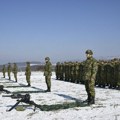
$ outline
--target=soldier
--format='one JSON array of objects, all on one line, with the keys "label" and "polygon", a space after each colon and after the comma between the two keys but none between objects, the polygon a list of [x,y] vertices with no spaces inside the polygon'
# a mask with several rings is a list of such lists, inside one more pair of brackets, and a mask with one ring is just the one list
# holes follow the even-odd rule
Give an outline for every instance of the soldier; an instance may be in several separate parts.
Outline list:
[{"label": "soldier", "polygon": [[75,67],[74,63],[71,63],[71,74],[70,72],[71,78],[71,82],[75,83]]},{"label": "soldier", "polygon": [[118,69],[117,77],[118,75],[117,84],[117,89],[120,90],[120,60],[117,65],[117,71]]},{"label": "soldier", "polygon": [[99,60],[98,65],[98,69],[96,77],[95,85],[101,87],[101,75],[100,77],[101,71],[101,62]]},{"label": "soldier", "polygon": [[100,83],[101,87],[105,88],[106,84],[106,77],[107,79],[106,75],[106,71],[105,66],[106,66],[103,60],[101,63],[101,65],[100,78],[101,80],[100,81],[101,85]]},{"label": "soldier", "polygon": [[26,80],[28,84],[27,86],[31,86],[30,78],[31,74],[30,62],[26,62],[27,66],[26,67],[25,76],[26,74]]},{"label": "soldier", "polygon": [[114,69],[110,61],[107,61],[107,64],[105,65],[106,71],[106,85],[110,88],[114,87],[112,86],[112,82],[114,79]]},{"label": "soldier", "polygon": [[12,64],[8,63],[8,69],[7,67],[8,73],[8,77],[10,81],[11,79],[11,74],[10,76],[11,70],[11,65]]},{"label": "soldier", "polygon": [[64,78],[64,64],[62,62],[60,65],[60,80],[63,80]]},{"label": "soldier", "polygon": [[3,74],[3,78],[5,78],[5,76],[6,68],[4,64],[2,70]]},{"label": "soldier", "polygon": [[46,93],[47,92],[51,92],[51,83],[52,69],[52,65],[50,61],[50,58],[48,57],[46,57],[45,60],[44,73],[46,83],[47,87]]},{"label": "soldier", "polygon": [[64,69],[65,75],[65,81],[69,81],[69,71],[68,73],[69,69],[68,62],[63,63],[65,64],[65,71]]},{"label": "soldier", "polygon": [[56,78],[57,80],[60,79],[60,62],[57,62],[55,69],[56,74]]},{"label": "soldier", "polygon": [[120,64],[119,60],[115,60],[114,71],[114,79],[115,77],[114,82],[114,87],[115,85],[117,89],[120,90]]},{"label": "soldier", "polygon": [[79,75],[80,77],[79,73],[80,74],[79,70],[80,72],[79,68],[79,64],[76,60],[75,67],[75,82],[78,83],[80,82]]},{"label": "soldier", "polygon": [[109,86],[108,85],[108,80],[107,82],[108,78],[108,61],[104,61],[104,82],[103,87]]},{"label": "soldier", "polygon": [[17,73],[18,69],[16,63],[14,63],[13,70],[14,77],[17,83]]},{"label": "soldier", "polygon": [[80,63],[79,66],[79,71],[80,69],[79,75],[80,83],[83,84],[84,84],[83,76],[84,74],[84,61]]},{"label": "soldier", "polygon": [[92,50],[87,50],[86,52],[86,56],[87,58],[85,62],[84,63],[84,74],[85,86],[88,97],[86,101],[87,103],[88,101],[88,105],[93,104],[95,104],[95,89],[94,88],[95,84],[95,80],[98,68],[97,61],[98,60],[94,59],[92,55],[93,55],[93,54]]},{"label": "soldier", "polygon": [[68,78],[70,83],[72,79],[72,73],[71,75],[72,68],[72,64],[71,60],[68,64]]}]

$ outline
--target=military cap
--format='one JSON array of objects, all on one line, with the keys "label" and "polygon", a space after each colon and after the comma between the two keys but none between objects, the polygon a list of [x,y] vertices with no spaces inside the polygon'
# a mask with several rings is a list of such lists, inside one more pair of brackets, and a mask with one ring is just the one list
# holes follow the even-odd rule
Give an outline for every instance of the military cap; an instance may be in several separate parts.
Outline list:
[{"label": "military cap", "polygon": [[30,64],[30,62],[25,62],[28,64]]},{"label": "military cap", "polygon": [[50,60],[50,58],[48,57],[46,57],[45,60]]},{"label": "military cap", "polygon": [[60,63],[61,62],[57,62],[58,66]]},{"label": "military cap", "polygon": [[90,54],[91,56],[93,54],[92,50],[86,50],[86,54]]}]

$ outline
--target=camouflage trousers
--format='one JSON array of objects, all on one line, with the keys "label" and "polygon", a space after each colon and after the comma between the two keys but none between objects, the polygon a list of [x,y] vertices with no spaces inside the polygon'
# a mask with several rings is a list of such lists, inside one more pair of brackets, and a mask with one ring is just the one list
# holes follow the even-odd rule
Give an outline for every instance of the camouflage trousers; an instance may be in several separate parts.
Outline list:
[{"label": "camouflage trousers", "polygon": [[3,72],[3,76],[5,79],[5,72]]},{"label": "camouflage trousers", "polygon": [[9,81],[11,78],[10,72],[9,71],[8,73]]},{"label": "camouflage trousers", "polygon": [[14,77],[17,83],[17,73],[14,73]]},{"label": "camouflage trousers", "polygon": [[30,75],[26,75],[26,80],[28,84],[32,84],[30,82]]},{"label": "camouflage trousers", "polygon": [[95,97],[95,87],[94,89],[95,84],[95,80],[91,80],[90,82],[90,80],[86,80],[85,83],[85,88],[88,95],[88,96]]},{"label": "camouflage trousers", "polygon": [[51,90],[51,76],[45,76],[46,86],[47,84],[47,90]]}]

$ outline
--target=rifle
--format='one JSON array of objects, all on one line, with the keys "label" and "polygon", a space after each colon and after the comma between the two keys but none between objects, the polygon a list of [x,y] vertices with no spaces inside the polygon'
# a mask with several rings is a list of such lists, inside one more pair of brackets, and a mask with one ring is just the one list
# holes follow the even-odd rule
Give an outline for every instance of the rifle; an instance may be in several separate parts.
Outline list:
[{"label": "rifle", "polygon": [[16,104],[15,102],[15,106],[14,104],[9,110],[6,111],[11,111],[13,109],[21,102],[32,105],[34,105],[34,110],[35,112],[37,106],[39,109],[39,105],[37,105],[34,101],[30,101],[30,95],[28,94],[23,95],[19,94],[21,95],[21,99],[20,100],[18,99]]},{"label": "rifle", "polygon": [[25,95],[17,94],[13,94],[11,95],[2,95],[2,97],[11,97],[13,99],[20,98],[24,98]]},{"label": "rifle", "polygon": [[5,90],[3,85],[0,85],[0,92],[12,93],[10,91],[6,90]]}]

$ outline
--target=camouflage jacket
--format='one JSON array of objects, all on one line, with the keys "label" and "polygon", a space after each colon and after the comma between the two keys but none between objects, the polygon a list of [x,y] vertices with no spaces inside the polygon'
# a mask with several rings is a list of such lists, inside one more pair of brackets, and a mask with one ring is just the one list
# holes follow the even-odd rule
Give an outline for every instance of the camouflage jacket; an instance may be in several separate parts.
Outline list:
[{"label": "camouflage jacket", "polygon": [[14,74],[16,74],[18,70],[17,65],[14,65],[13,70],[12,70]]},{"label": "camouflage jacket", "polygon": [[45,64],[44,69],[44,76],[51,76],[52,74],[52,65],[50,61],[49,61]]},{"label": "camouflage jacket", "polygon": [[11,72],[11,65],[8,65],[8,69],[7,67],[8,72]]},{"label": "camouflage jacket", "polygon": [[25,75],[31,75],[31,69],[30,65],[27,65],[25,73]]},{"label": "camouflage jacket", "polygon": [[6,72],[6,68],[4,66],[2,69],[2,72]]},{"label": "camouflage jacket", "polygon": [[84,62],[84,80],[95,80],[98,68],[97,60],[92,57],[90,58],[85,61]]}]

